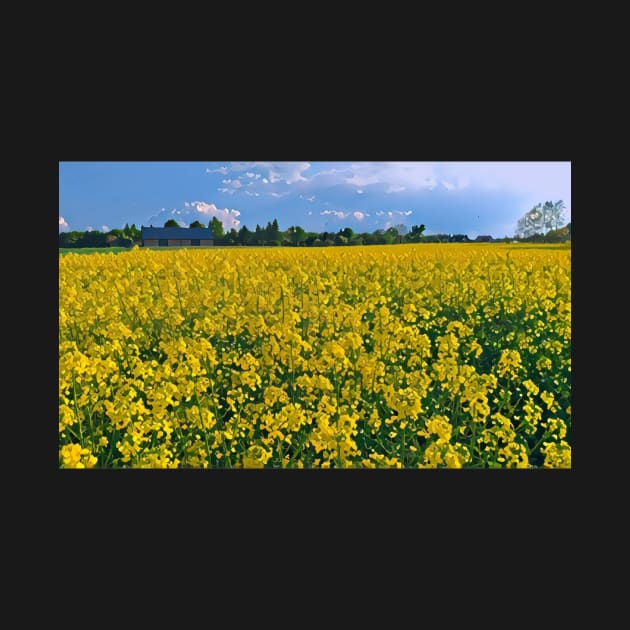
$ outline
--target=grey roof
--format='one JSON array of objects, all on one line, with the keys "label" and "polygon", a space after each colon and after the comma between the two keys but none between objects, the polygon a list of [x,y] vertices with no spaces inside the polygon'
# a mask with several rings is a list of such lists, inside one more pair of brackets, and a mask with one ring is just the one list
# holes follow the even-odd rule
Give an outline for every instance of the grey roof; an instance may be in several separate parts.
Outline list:
[{"label": "grey roof", "polygon": [[142,226],[141,231],[142,240],[153,239],[213,239],[211,228],[177,228],[171,227],[167,228],[153,227],[146,227]]}]

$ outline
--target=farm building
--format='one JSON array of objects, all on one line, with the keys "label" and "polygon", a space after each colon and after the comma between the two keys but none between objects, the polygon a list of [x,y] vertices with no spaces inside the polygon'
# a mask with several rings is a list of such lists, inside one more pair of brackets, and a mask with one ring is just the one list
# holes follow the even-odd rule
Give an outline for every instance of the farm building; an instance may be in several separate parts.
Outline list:
[{"label": "farm building", "polygon": [[187,228],[175,227],[163,228],[150,226],[146,227],[142,226],[141,231],[142,247],[162,247],[175,246],[179,247],[186,246],[213,246],[213,235],[210,228]]},{"label": "farm building", "polygon": [[476,242],[492,242],[493,240],[492,236],[488,235],[480,235],[476,237]]}]

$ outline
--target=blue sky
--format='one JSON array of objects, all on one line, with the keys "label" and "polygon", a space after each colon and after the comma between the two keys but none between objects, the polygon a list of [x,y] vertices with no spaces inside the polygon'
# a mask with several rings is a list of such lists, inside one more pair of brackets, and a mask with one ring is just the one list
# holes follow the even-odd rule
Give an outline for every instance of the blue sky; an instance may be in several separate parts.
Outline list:
[{"label": "blue sky", "polygon": [[539,202],[564,200],[566,222],[571,221],[571,162],[366,162],[253,161],[249,162],[59,162],[59,231],[96,229],[104,232],[128,224],[162,226],[167,219],[174,218],[184,227],[196,219],[207,225],[214,215],[221,220],[225,229],[247,227],[251,229],[277,218],[281,231],[298,224],[308,231],[337,231],[345,226],[361,232],[399,225],[426,225],[426,233],[461,233],[473,238],[483,233],[496,237],[513,236],[519,218]]}]

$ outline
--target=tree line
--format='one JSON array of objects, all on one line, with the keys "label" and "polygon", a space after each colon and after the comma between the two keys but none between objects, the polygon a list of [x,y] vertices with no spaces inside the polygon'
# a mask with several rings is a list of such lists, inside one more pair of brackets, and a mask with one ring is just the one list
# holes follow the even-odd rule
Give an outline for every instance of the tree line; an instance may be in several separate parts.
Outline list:
[{"label": "tree line", "polygon": [[[214,216],[207,226],[197,220],[190,224],[189,228],[211,228],[215,245],[238,246],[320,246],[386,244],[439,240],[440,236],[448,239],[448,235],[423,236],[425,228],[424,224],[412,226],[410,230],[403,224],[385,229],[378,229],[371,233],[367,232],[356,233],[348,227],[335,231],[312,232],[304,230],[301,226],[291,226],[285,231],[280,230],[277,219],[267,222],[266,226],[257,225],[252,231],[245,224],[238,230],[232,228],[226,232],[221,221]],[[130,227],[127,223],[123,229],[114,229],[105,233],[97,230],[82,232],[76,231],[59,233],[59,247],[63,248],[120,246],[129,247],[141,243],[141,231],[133,223]],[[165,222],[164,227],[181,227],[173,218]]]},{"label": "tree line", "polygon": [[[349,227],[333,231],[313,232],[304,230],[300,225],[291,226],[285,231],[280,230],[277,219],[268,222],[264,227],[258,224],[252,231],[245,224],[238,230],[232,228],[226,232],[221,221],[214,216],[207,226],[197,220],[189,224],[191,228],[211,228],[215,245],[236,246],[320,246],[359,245],[430,242],[465,242],[469,240],[465,234],[438,234],[424,236],[425,224],[414,225],[409,229],[403,224],[368,232],[355,232]],[[515,240],[522,242],[562,242],[571,240],[571,222],[563,227],[565,204],[560,200],[556,202],[547,201],[536,205],[518,220],[515,236],[492,239],[496,242]],[[141,229],[127,223],[123,229],[113,229],[105,233],[96,230],[83,232],[76,231],[59,233],[59,248],[120,246],[129,247],[141,243]],[[165,222],[164,227],[181,227],[173,218]]]},{"label": "tree line", "polygon": [[133,223],[130,227],[127,223],[122,229],[113,229],[107,232],[102,232],[97,230],[85,231],[72,231],[59,233],[59,248],[98,247],[119,246],[130,247],[141,242],[141,230]]}]

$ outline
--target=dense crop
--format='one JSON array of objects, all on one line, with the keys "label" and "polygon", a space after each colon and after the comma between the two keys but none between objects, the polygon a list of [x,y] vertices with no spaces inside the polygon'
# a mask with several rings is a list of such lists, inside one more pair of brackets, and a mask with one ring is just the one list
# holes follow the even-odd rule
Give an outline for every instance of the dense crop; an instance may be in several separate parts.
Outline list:
[{"label": "dense crop", "polygon": [[59,261],[59,467],[297,467],[302,468],[571,467],[571,249],[458,244],[381,247],[147,251],[138,249],[116,255],[64,256]]}]

